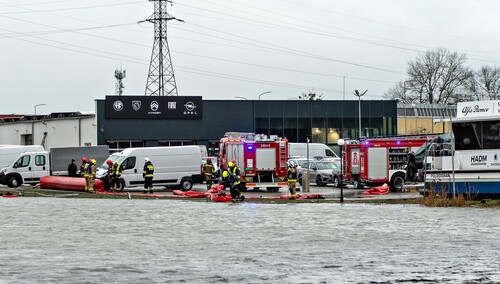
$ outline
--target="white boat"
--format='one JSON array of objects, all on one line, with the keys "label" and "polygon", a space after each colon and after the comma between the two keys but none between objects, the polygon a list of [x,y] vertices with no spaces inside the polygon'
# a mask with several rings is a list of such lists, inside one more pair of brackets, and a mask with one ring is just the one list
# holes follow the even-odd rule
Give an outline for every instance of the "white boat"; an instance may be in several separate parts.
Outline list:
[{"label": "white boat", "polygon": [[425,156],[426,166],[425,175],[426,189],[436,192],[444,191],[450,194],[465,194],[477,198],[500,197],[500,100],[490,101],[464,102],[457,104],[457,117],[451,119],[453,135],[447,134],[441,135],[420,149],[416,154]]}]

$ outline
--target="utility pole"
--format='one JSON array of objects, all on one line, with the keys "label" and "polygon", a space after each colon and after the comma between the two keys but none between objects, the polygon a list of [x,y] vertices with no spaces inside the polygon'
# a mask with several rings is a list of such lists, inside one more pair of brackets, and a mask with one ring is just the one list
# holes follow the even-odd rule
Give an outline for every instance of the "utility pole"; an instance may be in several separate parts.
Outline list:
[{"label": "utility pole", "polygon": [[154,2],[154,14],[149,17],[146,21],[154,23],[154,42],[151,57],[147,83],[145,93],[145,95],[158,96],[176,96],[178,95],[170,53],[167,38],[167,22],[170,20],[184,21],[171,16],[167,12],[167,7],[169,3],[172,4],[172,0],[149,0],[150,2]]}]

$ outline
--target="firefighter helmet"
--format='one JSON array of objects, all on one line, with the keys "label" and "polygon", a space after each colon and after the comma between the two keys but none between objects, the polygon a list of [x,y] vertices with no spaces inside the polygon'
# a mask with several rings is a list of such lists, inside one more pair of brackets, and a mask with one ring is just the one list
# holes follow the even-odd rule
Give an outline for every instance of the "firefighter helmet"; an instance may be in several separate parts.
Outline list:
[{"label": "firefighter helmet", "polygon": [[87,162],[87,159],[84,157],[82,157],[82,162],[85,163]]},{"label": "firefighter helmet", "polygon": [[112,161],[108,159],[106,162],[107,165],[112,165],[113,162]]},{"label": "firefighter helmet", "polygon": [[228,162],[228,167],[231,167],[229,168],[234,167],[234,163],[230,162]]},{"label": "firefighter helmet", "polygon": [[91,164],[95,164],[94,165],[96,164],[96,160],[94,159],[90,159]]},{"label": "firefighter helmet", "polygon": [[211,158],[207,158],[207,163],[211,163]]},{"label": "firefighter helmet", "polygon": [[232,162],[234,164],[236,164],[236,159],[233,159]]},{"label": "firefighter helmet", "polygon": [[150,160],[147,156],[144,160],[145,162],[149,162]]}]

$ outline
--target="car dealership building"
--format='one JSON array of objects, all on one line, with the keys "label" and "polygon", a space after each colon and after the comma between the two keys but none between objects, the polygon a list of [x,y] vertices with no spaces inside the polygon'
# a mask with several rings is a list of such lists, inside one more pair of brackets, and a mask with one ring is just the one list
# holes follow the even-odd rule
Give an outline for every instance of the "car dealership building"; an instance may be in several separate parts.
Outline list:
[{"label": "car dealership building", "polygon": [[[214,154],[219,140],[227,132],[252,132],[260,134],[275,135],[288,138],[290,142],[306,142],[308,138],[313,142],[323,143],[334,146],[340,137],[347,138],[386,136],[397,135],[397,102],[384,100],[368,101],[317,100],[313,101],[297,100],[204,100],[198,96],[106,96],[105,99],[96,99],[97,141],[99,145],[108,144],[113,151],[131,147],[139,147],[185,145],[205,145],[209,148],[210,156]],[[359,132],[359,110],[361,110],[361,136]]]}]

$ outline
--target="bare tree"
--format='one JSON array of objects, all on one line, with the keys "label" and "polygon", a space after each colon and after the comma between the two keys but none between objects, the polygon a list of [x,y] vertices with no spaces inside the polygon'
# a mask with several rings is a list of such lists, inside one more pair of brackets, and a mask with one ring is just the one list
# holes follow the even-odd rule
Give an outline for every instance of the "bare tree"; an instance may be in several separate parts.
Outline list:
[{"label": "bare tree", "polygon": [[495,100],[500,97],[500,67],[483,66],[476,72],[475,72],[473,77],[469,79],[466,88],[465,92],[469,100],[485,100],[483,99]]},{"label": "bare tree", "polygon": [[323,94],[317,95],[314,89],[313,89],[303,93],[297,97],[289,98],[292,100],[308,100],[312,101],[317,100],[322,100],[324,95]]},{"label": "bare tree", "polygon": [[386,97],[409,103],[409,102],[428,103],[432,104],[437,103],[448,104],[463,100],[463,89],[471,82],[467,81],[473,76],[473,73],[468,67],[464,66],[466,59],[466,55],[455,52],[451,52],[445,49],[436,49],[438,50],[427,51],[418,56],[415,61],[408,62],[407,80],[399,82],[386,93]]}]

